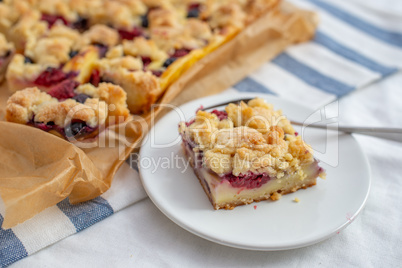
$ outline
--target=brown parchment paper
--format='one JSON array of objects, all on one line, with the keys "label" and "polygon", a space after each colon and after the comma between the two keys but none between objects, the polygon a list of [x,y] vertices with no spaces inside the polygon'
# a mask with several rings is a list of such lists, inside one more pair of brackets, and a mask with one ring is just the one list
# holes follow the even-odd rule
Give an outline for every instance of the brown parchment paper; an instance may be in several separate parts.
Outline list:
[{"label": "brown parchment paper", "polygon": [[[133,117],[125,123],[110,127],[101,133],[96,140],[85,144],[73,144],[53,135],[28,126],[4,122],[5,104],[10,94],[4,82],[0,89],[0,149],[0,195],[4,205],[5,213],[2,227],[6,229],[21,223],[47,208],[54,205],[68,197],[73,204],[93,199],[109,189],[115,173],[133,149],[137,148],[142,138],[150,128],[151,117],[163,114],[163,108],[156,106],[147,114]],[[263,63],[273,58],[291,44],[306,41],[312,38],[317,24],[317,19],[314,13],[301,10],[285,2],[281,5],[280,10],[264,15],[227,43],[202,59],[185,72],[176,82],[171,85],[160,100],[159,104],[171,103],[178,105],[197,98],[217,93],[231,86],[259,67]],[[178,122],[172,122],[172,127],[176,126]]]}]

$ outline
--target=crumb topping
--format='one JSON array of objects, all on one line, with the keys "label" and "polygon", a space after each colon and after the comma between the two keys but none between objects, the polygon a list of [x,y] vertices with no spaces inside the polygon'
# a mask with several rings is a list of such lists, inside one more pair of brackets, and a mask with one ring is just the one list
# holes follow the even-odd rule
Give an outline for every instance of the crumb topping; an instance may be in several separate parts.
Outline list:
[{"label": "crumb topping", "polygon": [[0,57],[4,57],[11,53],[14,49],[14,47],[12,43],[8,42],[7,41],[4,35],[0,33]]},{"label": "crumb topping", "polygon": [[231,2],[226,5],[221,5],[215,9],[213,6],[210,19],[210,24],[212,28],[220,28],[230,26],[240,29],[244,27],[246,15],[244,11],[238,3]]},{"label": "crumb topping", "polygon": [[73,40],[63,37],[48,37],[46,38],[42,38],[33,44],[26,47],[25,55],[31,58],[36,63],[58,68],[62,64],[68,61],[70,58],[69,54],[71,50],[73,44]]},{"label": "crumb topping", "polygon": [[81,94],[85,94],[103,101],[110,106],[113,105],[113,108],[109,106],[109,115],[119,117],[117,116],[123,117],[118,121],[123,121],[129,116],[129,112],[126,101],[127,95],[125,91],[119,86],[109,83],[100,83],[98,87],[96,87],[90,84],[86,84],[78,86],[75,90],[76,93]]},{"label": "crumb topping", "polygon": [[80,38],[80,34],[78,31],[64,25],[64,24],[56,22],[52,28],[49,31],[47,36],[50,37],[61,37],[66,38],[73,41],[74,42],[78,42],[76,41]]},{"label": "crumb topping", "polygon": [[136,57],[148,57],[153,61],[162,61],[162,62],[168,58],[168,55],[163,51],[158,48],[152,40],[148,40],[142,37],[137,37],[139,38],[136,38],[132,41],[124,40],[123,43],[123,50],[126,55],[130,55]]},{"label": "crumb topping", "polygon": [[8,100],[6,110],[6,117],[7,121],[26,124],[33,120],[33,122],[47,123],[51,122],[63,128],[76,120],[84,121],[89,127],[95,127],[101,124],[104,124],[107,116],[107,106],[105,102],[100,100],[97,98],[89,98],[82,104],[73,99],[67,99],[60,102],[46,93],[41,91],[37,88],[27,88],[13,94]]},{"label": "crumb topping", "polygon": [[134,24],[135,20],[130,11],[122,2],[110,0],[106,0],[101,2],[100,8],[95,9],[90,11],[91,12],[90,16],[93,23],[111,25],[116,28],[130,29]]},{"label": "crumb topping", "polygon": [[20,54],[16,54],[12,59],[7,69],[6,77],[9,83],[9,84],[14,82],[15,81],[19,81],[30,82],[35,80],[46,68],[47,67],[42,65],[36,64],[25,64],[25,60],[24,56]]},{"label": "crumb topping", "polygon": [[40,16],[41,16],[39,12],[34,10],[30,10],[25,12],[15,25],[10,28],[8,35],[11,41],[13,41],[16,47],[21,50],[24,49],[26,42],[31,39],[35,40],[46,33],[48,28],[46,23],[40,20]]},{"label": "crumb topping", "polygon": [[117,31],[107,26],[98,24],[93,26],[87,31],[82,34],[78,41],[73,47],[77,50],[81,50],[85,48],[87,46],[93,44],[100,44],[104,45],[108,47],[112,47],[118,44],[119,40],[119,36]]},{"label": "crumb topping", "polygon": [[286,172],[303,172],[301,167],[314,161],[310,147],[302,141],[300,136],[296,137],[295,132],[288,119],[284,117],[280,111],[275,111],[272,105],[268,104],[262,99],[257,98],[247,103],[242,102],[240,105],[230,104],[225,108],[229,119],[219,120],[216,114],[200,110],[197,114],[193,123],[187,126],[183,121],[178,128],[185,139],[196,144],[193,150],[204,152],[203,165],[221,176],[230,173],[236,176],[243,175],[251,172],[257,174],[265,173],[273,177],[280,178],[284,176]]},{"label": "crumb topping", "polygon": [[106,58],[99,60],[96,64],[96,68],[100,70],[101,74],[103,74],[113,72],[123,72],[123,70],[135,71],[144,69],[143,68],[143,64],[141,60],[141,59],[130,56],[123,56],[125,57],[110,58]]},{"label": "crumb topping", "polygon": [[69,1],[61,0],[39,0],[41,1],[37,1],[37,3],[36,8],[43,13],[62,16],[64,18],[68,21],[74,21],[76,20],[78,16],[77,12],[72,9],[68,2]]}]

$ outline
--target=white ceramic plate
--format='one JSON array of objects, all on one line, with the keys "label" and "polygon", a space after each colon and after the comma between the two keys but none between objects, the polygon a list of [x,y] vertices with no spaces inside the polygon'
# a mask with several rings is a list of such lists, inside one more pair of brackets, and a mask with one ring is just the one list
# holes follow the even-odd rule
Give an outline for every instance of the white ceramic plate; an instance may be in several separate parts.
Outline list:
[{"label": "white ceramic plate", "polygon": [[[146,191],[153,202],[164,214],[181,227],[201,237],[220,244],[240,248],[256,250],[280,250],[304,247],[324,240],[337,233],[351,222],[362,209],[367,199],[370,187],[370,174],[368,162],[359,145],[351,135],[341,134],[338,141],[339,152],[332,153],[328,162],[340,161],[335,168],[323,162],[319,163],[327,172],[327,180],[318,179],[316,186],[283,196],[279,201],[266,201],[238,207],[233,210],[214,210],[191,168],[185,168],[184,164],[185,159],[181,147],[181,143],[177,128],[179,121],[183,120],[177,112],[172,111],[159,121],[143,142],[140,154],[140,170],[142,182]],[[304,121],[314,111],[310,109],[270,95],[260,94],[241,94],[237,95],[218,95],[193,101],[180,107],[187,120],[194,116],[195,110],[202,105],[209,106],[242,97],[252,97],[259,96],[274,104],[275,109],[282,109],[285,115],[294,120]],[[322,150],[328,139],[330,143],[336,142],[337,133],[328,134],[322,130],[307,130],[304,136],[314,149]],[[299,203],[293,201],[297,196]]]}]

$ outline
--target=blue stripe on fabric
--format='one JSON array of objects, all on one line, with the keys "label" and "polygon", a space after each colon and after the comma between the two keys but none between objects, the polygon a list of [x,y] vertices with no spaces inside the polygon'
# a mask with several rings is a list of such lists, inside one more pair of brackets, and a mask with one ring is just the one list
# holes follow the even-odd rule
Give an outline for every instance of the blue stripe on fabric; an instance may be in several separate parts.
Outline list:
[{"label": "blue stripe on fabric", "polygon": [[[3,230],[5,229],[0,228],[0,267],[5,267],[23,258],[29,256],[23,244],[13,232],[11,229]],[[3,222],[3,218],[0,214],[0,227]]]},{"label": "blue stripe on fabric", "polygon": [[308,1],[321,8],[338,18],[356,28],[370,35],[387,43],[398,47],[402,47],[402,34],[400,33],[385,30],[367,22],[343,10],[328,3],[318,0],[308,0]]},{"label": "blue stripe on fabric", "polygon": [[106,218],[114,213],[113,209],[110,205],[105,199],[101,197],[94,198],[95,199],[75,205],[70,205],[68,198],[57,204],[60,210],[68,217],[75,227],[78,232]]},{"label": "blue stripe on fabric", "polygon": [[341,44],[322,32],[318,30],[315,35],[314,41],[319,44],[323,46],[337,54],[349,60],[359,64],[375,72],[379,73],[383,76],[387,76],[399,70],[396,68],[388,67],[380,64],[353,50]]},{"label": "blue stripe on fabric", "polygon": [[313,86],[324,91],[335,95],[339,97],[343,96],[354,90],[356,88],[329,77],[306,65],[293,58],[286,53],[282,53],[273,60],[272,62],[299,78],[308,84]]},{"label": "blue stripe on fabric", "polygon": [[129,164],[130,167],[138,172],[139,172],[138,163],[138,154],[132,153],[129,155],[131,156],[126,159],[126,163]]},{"label": "blue stripe on fabric", "polygon": [[253,79],[248,77],[247,77],[232,87],[241,92],[256,92],[269,94],[276,95],[276,94],[265,86],[259,83]]}]

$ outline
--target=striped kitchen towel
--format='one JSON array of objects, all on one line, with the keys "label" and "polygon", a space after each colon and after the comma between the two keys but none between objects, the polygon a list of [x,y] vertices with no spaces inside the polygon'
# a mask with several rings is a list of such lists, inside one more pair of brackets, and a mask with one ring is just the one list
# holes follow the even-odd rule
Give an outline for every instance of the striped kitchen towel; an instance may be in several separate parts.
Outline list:
[{"label": "striped kitchen towel", "polygon": [[[352,92],[360,89],[400,70],[402,66],[402,16],[385,14],[349,1],[323,0],[290,0],[295,4],[303,8],[318,11],[321,21],[315,38],[310,42],[291,47],[270,62],[265,64],[258,70],[236,85],[231,90],[243,92],[258,92],[275,94],[287,99],[309,103],[312,108],[318,108]],[[26,222],[8,230],[0,229],[0,267],[5,267],[41,249],[88,227],[120,210],[147,197],[139,180],[138,171],[125,164],[119,171],[110,190],[98,198],[85,203],[73,206],[66,200],[44,211]],[[0,214],[0,223],[4,220]]]},{"label": "striped kitchen towel", "polygon": [[364,6],[357,5],[354,1],[320,0],[289,0],[294,4],[302,8],[315,11],[319,14],[320,20],[319,26],[314,39],[310,42],[291,47],[271,61],[266,63],[255,72],[233,87],[236,91],[255,91],[274,94],[287,99],[307,103],[313,108],[317,108],[397,72],[402,68],[402,15],[399,16],[377,12]]}]

